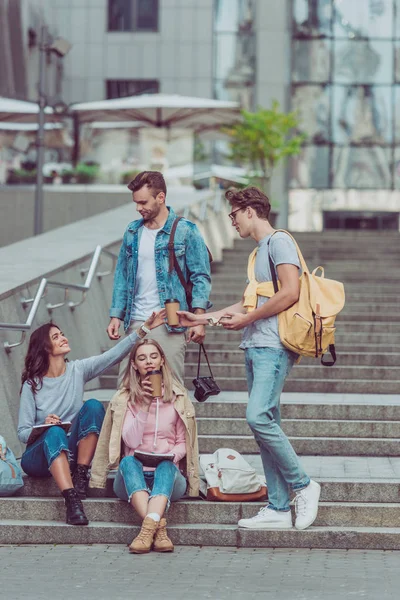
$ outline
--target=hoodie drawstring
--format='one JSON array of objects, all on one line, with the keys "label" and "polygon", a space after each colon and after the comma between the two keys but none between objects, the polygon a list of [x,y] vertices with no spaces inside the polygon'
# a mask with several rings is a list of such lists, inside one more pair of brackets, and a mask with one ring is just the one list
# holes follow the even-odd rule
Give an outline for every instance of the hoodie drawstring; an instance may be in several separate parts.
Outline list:
[{"label": "hoodie drawstring", "polygon": [[155,449],[157,445],[157,438],[158,428],[159,410],[159,400],[157,397],[156,402],[156,414],[155,429],[153,446],[154,448]]}]

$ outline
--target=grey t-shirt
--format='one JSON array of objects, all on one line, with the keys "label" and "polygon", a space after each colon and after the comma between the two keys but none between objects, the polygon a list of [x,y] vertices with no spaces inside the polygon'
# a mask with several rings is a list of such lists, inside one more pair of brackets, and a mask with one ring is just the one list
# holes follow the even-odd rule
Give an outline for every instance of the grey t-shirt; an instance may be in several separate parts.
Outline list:
[{"label": "grey t-shirt", "polygon": [[80,360],[76,360],[66,363],[66,370],[64,374],[56,378],[44,377],[42,386],[34,396],[31,386],[26,381],[23,385],[21,393],[18,426],[18,436],[20,441],[26,444],[34,425],[42,425],[49,414],[53,413],[60,417],[62,421],[71,421],[83,405],[84,384],[98,376],[108,368],[120,362],[129,352],[139,338],[135,331],[128,336],[124,337],[119,343],[103,354]]},{"label": "grey t-shirt", "polygon": [[[275,266],[276,267],[282,264],[291,264],[296,265],[300,270],[300,265],[297,251],[292,239],[286,234],[282,232],[278,232],[272,236],[268,235],[259,242],[258,247],[255,264],[255,275],[256,279],[259,283],[272,280],[268,257],[268,241],[271,239],[269,246],[269,253]],[[244,329],[240,348],[243,349],[255,347],[266,347],[280,349],[285,349],[285,346],[281,343],[278,330],[278,317],[276,315],[265,319],[259,319]],[[259,295],[257,301],[257,309],[270,299]]]}]

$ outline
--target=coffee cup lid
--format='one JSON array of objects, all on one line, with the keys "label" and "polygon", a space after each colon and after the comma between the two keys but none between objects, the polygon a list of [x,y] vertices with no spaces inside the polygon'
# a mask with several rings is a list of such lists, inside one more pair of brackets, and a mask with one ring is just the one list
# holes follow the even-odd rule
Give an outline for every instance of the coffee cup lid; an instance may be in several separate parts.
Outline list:
[{"label": "coffee cup lid", "polygon": [[165,304],[170,303],[179,303],[179,300],[177,299],[167,299],[165,302]]},{"label": "coffee cup lid", "polygon": [[153,370],[148,372],[147,371],[147,375],[161,374],[161,370]]}]

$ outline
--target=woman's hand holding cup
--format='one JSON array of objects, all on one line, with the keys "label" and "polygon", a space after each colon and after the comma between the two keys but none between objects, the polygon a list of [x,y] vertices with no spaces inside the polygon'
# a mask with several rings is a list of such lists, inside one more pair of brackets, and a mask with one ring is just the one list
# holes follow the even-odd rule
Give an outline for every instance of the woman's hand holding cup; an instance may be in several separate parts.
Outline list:
[{"label": "woman's hand holding cup", "polygon": [[150,406],[153,399],[153,388],[152,386],[149,378],[144,378],[141,383],[142,391],[142,401],[145,406],[145,411],[146,409],[148,410]]}]

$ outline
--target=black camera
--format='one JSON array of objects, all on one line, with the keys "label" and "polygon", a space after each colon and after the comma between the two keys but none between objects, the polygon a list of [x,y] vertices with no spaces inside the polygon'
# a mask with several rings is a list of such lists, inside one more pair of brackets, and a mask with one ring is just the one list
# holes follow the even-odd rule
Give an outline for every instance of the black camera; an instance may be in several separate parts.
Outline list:
[{"label": "black camera", "polygon": [[220,388],[212,377],[198,377],[193,379],[193,383],[195,390],[194,395],[195,399],[199,402],[204,402],[209,396],[218,395],[220,392]]}]

